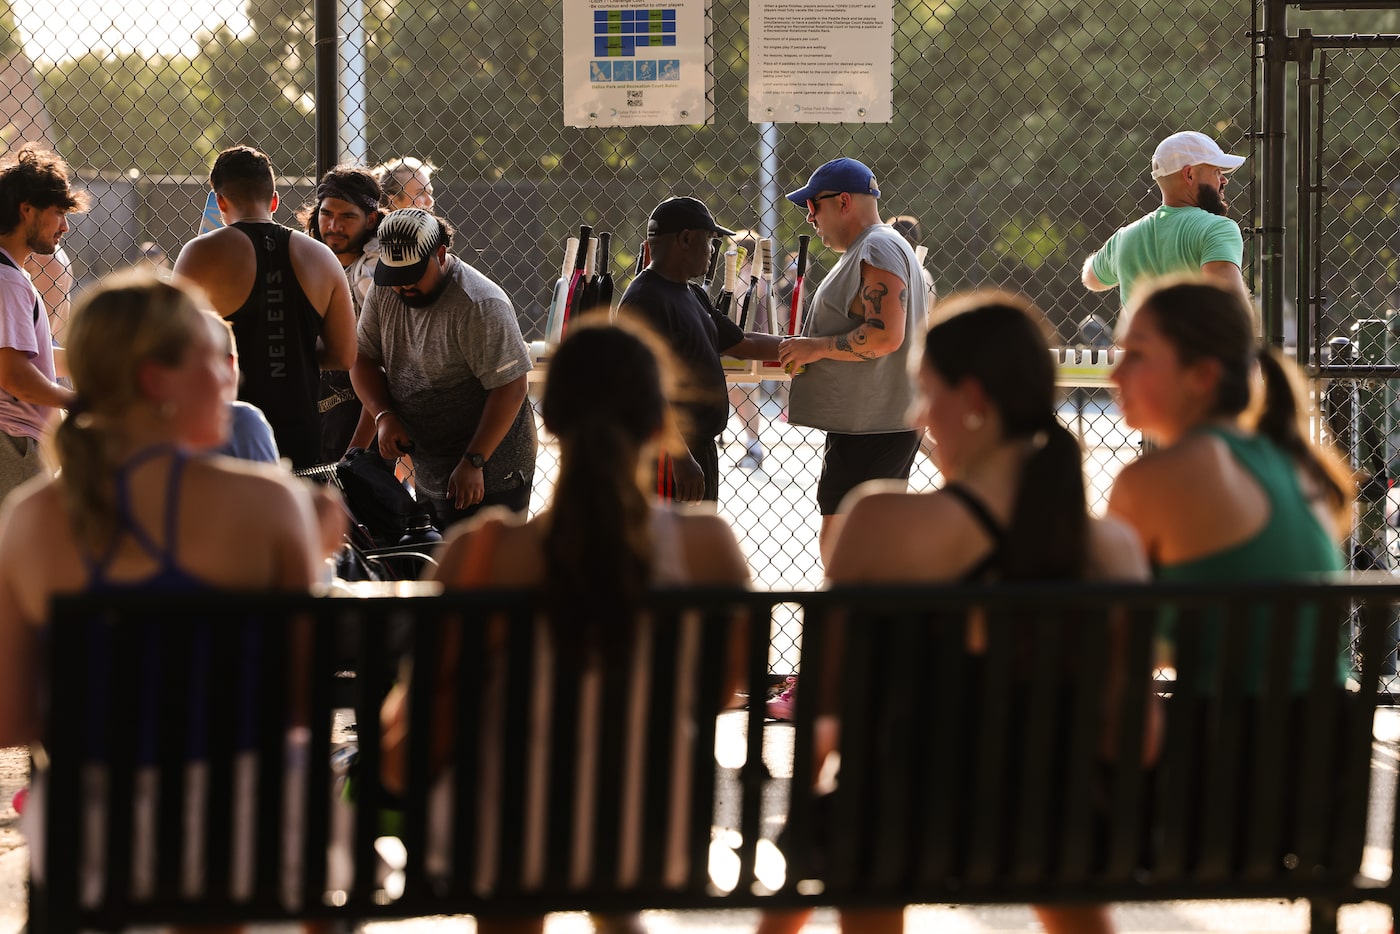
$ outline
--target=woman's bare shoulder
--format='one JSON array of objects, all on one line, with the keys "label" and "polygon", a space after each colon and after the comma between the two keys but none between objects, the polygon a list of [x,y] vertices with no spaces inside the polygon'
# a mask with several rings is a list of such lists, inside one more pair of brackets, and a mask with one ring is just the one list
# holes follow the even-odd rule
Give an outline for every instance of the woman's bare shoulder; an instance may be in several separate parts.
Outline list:
[{"label": "woman's bare shoulder", "polygon": [[194,484],[202,493],[201,500],[209,509],[221,509],[227,515],[262,522],[274,522],[295,519],[286,513],[291,506],[298,510],[310,507],[310,481],[294,476],[281,466],[216,456],[192,459],[186,468],[185,482]]},{"label": "woman's bare shoulder", "polygon": [[[501,586],[529,583],[541,576],[542,557],[540,545],[544,515],[532,520],[502,507],[492,507],[452,525],[447,531],[436,555],[437,565],[427,571],[427,578],[445,583],[458,583],[474,544],[490,525],[489,535],[494,536],[489,567],[493,580],[499,577]],[[502,575],[501,568],[510,569],[509,573]]]},{"label": "woman's bare shoulder", "polygon": [[1090,524],[1089,559],[1090,579],[1118,581],[1147,581],[1151,575],[1150,565],[1138,534],[1129,524],[1111,517],[1094,519]]},{"label": "woman's bare shoulder", "polygon": [[875,488],[851,502],[849,514],[842,520],[832,554],[827,577],[834,582],[845,582],[942,579],[944,569],[951,571],[950,551],[965,552],[969,520],[956,500],[944,492],[912,493]]},{"label": "woman's bare shoulder", "polygon": [[686,556],[686,563],[692,580],[697,583],[724,584],[746,584],[751,576],[747,561],[734,530],[725,518],[707,510],[662,505],[654,507],[671,513]]},{"label": "woman's bare shoulder", "polygon": [[1139,518],[1162,509],[1172,509],[1179,495],[1196,495],[1203,474],[1218,457],[1219,440],[1195,434],[1168,448],[1152,450],[1123,466],[1114,480],[1109,499],[1109,512],[1126,519],[1135,526]]}]

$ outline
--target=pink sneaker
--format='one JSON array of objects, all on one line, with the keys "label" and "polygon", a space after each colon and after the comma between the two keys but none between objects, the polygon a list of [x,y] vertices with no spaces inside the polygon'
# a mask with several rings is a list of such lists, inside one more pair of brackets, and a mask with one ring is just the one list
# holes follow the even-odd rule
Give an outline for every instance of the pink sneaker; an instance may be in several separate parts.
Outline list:
[{"label": "pink sneaker", "polygon": [[767,700],[766,709],[768,718],[781,721],[790,721],[794,719],[797,679],[791,676],[786,679],[785,687],[783,691]]}]

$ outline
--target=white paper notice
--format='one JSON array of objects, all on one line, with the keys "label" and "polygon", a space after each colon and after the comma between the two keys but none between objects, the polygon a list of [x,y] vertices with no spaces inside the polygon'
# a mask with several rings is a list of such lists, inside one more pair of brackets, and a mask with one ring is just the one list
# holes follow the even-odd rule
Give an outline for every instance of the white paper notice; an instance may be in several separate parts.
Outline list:
[{"label": "white paper notice", "polygon": [[892,120],[892,0],[750,0],[749,118],[753,122],[880,123]]},{"label": "white paper notice", "polygon": [[713,115],[707,91],[711,84],[708,56],[706,0],[564,0],[563,111],[565,126],[603,126],[694,125],[710,123]]}]

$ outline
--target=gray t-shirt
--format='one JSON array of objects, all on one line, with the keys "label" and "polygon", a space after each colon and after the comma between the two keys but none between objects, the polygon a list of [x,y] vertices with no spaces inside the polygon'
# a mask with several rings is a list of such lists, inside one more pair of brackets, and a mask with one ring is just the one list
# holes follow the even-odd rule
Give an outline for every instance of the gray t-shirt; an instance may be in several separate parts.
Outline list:
[{"label": "gray t-shirt", "polygon": [[910,363],[921,351],[926,326],[928,291],[924,285],[923,274],[911,247],[890,225],[876,223],[858,236],[814,293],[803,334],[815,338],[851,332],[864,319],[850,314],[861,285],[861,263],[891,272],[905,281],[907,301],[904,342],[896,351],[872,360],[850,361],[825,359],[812,362],[792,379],[789,422],[845,434],[870,434],[909,430],[908,414],[915,396]]},{"label": "gray t-shirt", "polygon": [[[415,443],[413,458],[416,484],[431,497],[445,497],[449,475],[463,456],[482,416],[488,392],[525,375],[532,367],[515,312],[504,291],[471,266],[449,255],[444,273],[450,280],[433,305],[416,309],[403,303],[392,289],[373,286],[366,295],[358,326],[358,351],[384,368],[393,409]],[[484,468],[485,492],[489,494],[532,483],[536,453],[536,434],[532,406],[527,402]]]}]

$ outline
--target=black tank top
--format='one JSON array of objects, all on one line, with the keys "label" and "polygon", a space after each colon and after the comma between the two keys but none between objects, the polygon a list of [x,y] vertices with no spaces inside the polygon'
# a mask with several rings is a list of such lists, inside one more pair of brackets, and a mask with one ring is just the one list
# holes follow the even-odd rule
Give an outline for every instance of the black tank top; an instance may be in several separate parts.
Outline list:
[{"label": "black tank top", "polygon": [[315,348],[323,320],[306,296],[296,276],[290,256],[291,229],[269,222],[237,222],[231,226],[248,236],[254,246],[257,266],[255,284],[246,302],[229,318],[237,342],[242,379],[238,398],[260,408],[271,424],[281,456],[290,458],[295,470],[317,465],[319,458],[319,436],[318,397],[319,371]]}]

